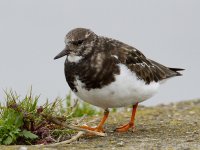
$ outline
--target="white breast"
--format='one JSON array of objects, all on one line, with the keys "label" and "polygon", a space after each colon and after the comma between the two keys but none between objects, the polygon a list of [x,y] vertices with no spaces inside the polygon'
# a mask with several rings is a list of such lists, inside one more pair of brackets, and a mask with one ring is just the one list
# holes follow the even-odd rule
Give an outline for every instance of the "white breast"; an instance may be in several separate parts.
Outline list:
[{"label": "white breast", "polygon": [[123,107],[125,106],[132,105],[138,102],[141,102],[153,96],[157,91],[160,84],[161,83],[155,82],[151,82],[148,86],[143,80],[139,80],[136,76],[136,74],[130,71],[125,65],[121,64],[119,65],[120,69],[120,75],[116,75],[115,78],[116,80],[110,84],[100,89],[95,89],[89,90],[89,91],[84,88],[84,85],[77,77],[76,82],[76,87],[78,91],[78,92],[74,93],[81,99],[84,100],[84,101],[99,107],[106,108]]}]

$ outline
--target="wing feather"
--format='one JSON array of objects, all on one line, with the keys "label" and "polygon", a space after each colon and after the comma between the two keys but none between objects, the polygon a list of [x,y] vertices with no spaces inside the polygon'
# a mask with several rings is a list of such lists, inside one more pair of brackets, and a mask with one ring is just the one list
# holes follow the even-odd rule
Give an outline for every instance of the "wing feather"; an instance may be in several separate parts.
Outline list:
[{"label": "wing feather", "polygon": [[[118,41],[115,41],[114,46],[115,44],[115,48],[111,51],[112,55],[117,55],[118,57],[119,62],[124,64],[133,72],[135,72],[138,78],[138,79],[145,80],[143,81],[147,84],[149,84],[154,81],[157,82],[167,78],[180,75],[180,73],[176,71],[179,71],[183,69],[174,70],[176,69],[170,68],[169,68],[145,57],[146,56],[137,49],[133,47]],[[116,47],[117,44],[117,49]]]}]

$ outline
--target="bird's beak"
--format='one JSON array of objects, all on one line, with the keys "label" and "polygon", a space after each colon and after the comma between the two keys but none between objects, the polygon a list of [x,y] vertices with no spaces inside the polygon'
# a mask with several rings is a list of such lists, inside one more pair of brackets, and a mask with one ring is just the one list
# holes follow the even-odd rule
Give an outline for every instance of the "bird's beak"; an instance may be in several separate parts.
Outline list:
[{"label": "bird's beak", "polygon": [[53,58],[56,59],[60,58],[69,54],[69,48],[66,44],[66,46],[58,55]]}]

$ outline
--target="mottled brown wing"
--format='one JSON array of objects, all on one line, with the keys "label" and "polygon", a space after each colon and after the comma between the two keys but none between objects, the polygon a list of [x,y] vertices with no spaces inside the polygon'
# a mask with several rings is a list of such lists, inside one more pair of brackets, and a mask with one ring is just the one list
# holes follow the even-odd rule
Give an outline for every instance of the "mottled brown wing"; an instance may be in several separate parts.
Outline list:
[{"label": "mottled brown wing", "polygon": [[148,84],[153,81],[157,82],[164,79],[174,76],[180,75],[181,74],[177,72],[172,70],[171,69],[160,64],[156,62],[145,57],[140,51],[135,48],[125,44],[120,43],[121,46],[119,46],[117,51],[115,50],[113,51],[115,55],[117,55],[120,62],[126,65],[131,71],[136,73],[137,77],[142,80],[144,80],[145,83]]}]

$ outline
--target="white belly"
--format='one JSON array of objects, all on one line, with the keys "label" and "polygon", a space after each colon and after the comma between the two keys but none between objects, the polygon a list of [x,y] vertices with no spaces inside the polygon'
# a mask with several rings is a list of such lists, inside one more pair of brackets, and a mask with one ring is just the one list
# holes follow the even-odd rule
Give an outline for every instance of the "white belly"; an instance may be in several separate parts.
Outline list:
[{"label": "white belly", "polygon": [[89,91],[83,88],[85,84],[81,82],[77,76],[76,87],[78,91],[78,92],[75,93],[78,97],[84,101],[96,106],[103,108],[109,108],[122,107],[130,105],[133,105],[138,102],[141,102],[153,96],[157,91],[160,84],[161,83],[155,82],[151,82],[148,86],[145,82],[141,80],[137,79],[136,74],[130,71],[125,65],[121,64],[119,65],[120,69],[120,75],[116,75],[115,78],[116,80],[110,84],[106,86],[105,86],[101,89],[95,89],[89,90]]}]

